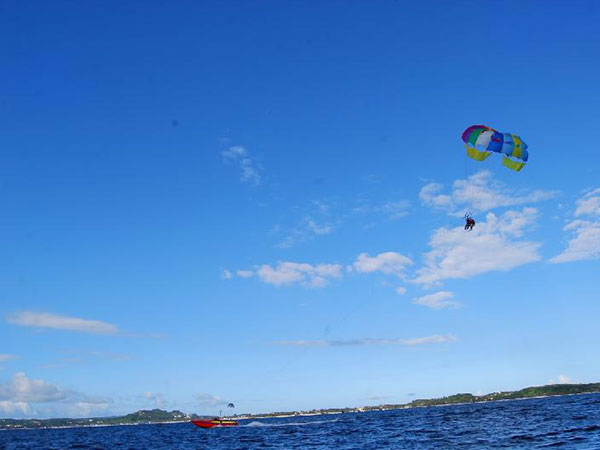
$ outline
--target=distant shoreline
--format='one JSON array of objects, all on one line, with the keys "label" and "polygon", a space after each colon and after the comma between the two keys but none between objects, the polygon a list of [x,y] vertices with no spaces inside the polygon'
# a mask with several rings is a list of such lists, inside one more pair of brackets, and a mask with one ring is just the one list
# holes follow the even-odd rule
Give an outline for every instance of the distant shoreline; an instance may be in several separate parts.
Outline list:
[{"label": "distant shoreline", "polygon": [[[131,423],[117,423],[95,424],[68,425],[60,426],[32,427],[27,428],[25,427],[16,427],[10,428],[4,427],[0,427],[0,431],[29,430],[45,430],[60,429],[83,428],[100,428],[104,427],[127,426],[153,425],[157,425],[186,423],[190,423],[190,420],[182,420],[180,421],[147,422]],[[39,420],[47,420],[45,419],[36,419]],[[1,421],[6,419],[0,419]],[[22,420],[28,420],[27,418]]]},{"label": "distant shoreline", "polygon": [[596,394],[600,393],[599,391],[592,391],[588,392],[572,393],[560,394],[544,395],[529,397],[522,397],[491,400],[483,400],[475,402],[463,402],[439,404],[412,406],[409,404],[383,408],[375,406],[352,408],[350,410],[326,412],[326,411],[316,413],[300,412],[282,413],[278,415],[259,415],[235,416],[234,420],[245,420],[258,419],[279,418],[300,417],[330,415],[335,415],[353,413],[361,413],[375,411],[391,411],[403,409],[431,408],[436,407],[447,407],[463,405],[481,404],[501,402],[529,400],[556,397],[563,397],[583,395]]},{"label": "distant shoreline", "polygon": [[309,411],[291,412],[281,412],[265,414],[252,414],[235,417],[239,419],[245,419],[297,417],[315,415],[336,414],[375,411],[382,411],[437,406],[448,406],[464,404],[484,403],[500,401],[520,400],[561,396],[591,394],[600,392],[600,383],[589,383],[585,384],[558,384],[530,387],[515,391],[496,392],[479,396],[471,394],[456,394],[445,397],[429,399],[418,399],[406,404],[386,404],[374,406],[366,406],[351,408],[333,408]]},{"label": "distant shoreline", "polygon": [[[448,406],[516,400],[525,400],[552,397],[600,393],[600,383],[590,383],[586,384],[558,384],[525,388],[517,391],[496,392],[479,396],[467,393],[432,399],[418,399],[406,404],[388,404],[347,408],[333,408],[305,411],[278,412],[257,414],[246,414],[229,417],[234,420],[245,420],[333,415],[377,411],[389,411],[402,409],[423,408],[435,406]],[[67,418],[47,419],[0,419],[0,430],[13,430],[52,429],[138,425],[187,423],[194,419],[202,418],[195,414],[186,414],[178,410],[166,411],[156,409],[154,410],[142,410],[123,416],[74,419]]]}]

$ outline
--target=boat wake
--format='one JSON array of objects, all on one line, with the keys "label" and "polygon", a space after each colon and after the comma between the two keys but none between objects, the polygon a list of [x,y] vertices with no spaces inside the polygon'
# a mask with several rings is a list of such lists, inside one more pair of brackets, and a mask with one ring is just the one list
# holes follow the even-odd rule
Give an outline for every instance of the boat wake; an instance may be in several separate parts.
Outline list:
[{"label": "boat wake", "polygon": [[274,423],[267,423],[255,421],[242,425],[244,427],[277,427],[298,426],[315,425],[320,424],[337,422],[340,419],[333,419],[331,420],[320,420],[301,422],[296,422]]}]

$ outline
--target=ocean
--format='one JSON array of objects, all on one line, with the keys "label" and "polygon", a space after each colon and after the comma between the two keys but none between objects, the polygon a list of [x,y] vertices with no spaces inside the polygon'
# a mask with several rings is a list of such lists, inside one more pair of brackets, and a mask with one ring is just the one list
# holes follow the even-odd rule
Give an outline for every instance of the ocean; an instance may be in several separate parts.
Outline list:
[{"label": "ocean", "polygon": [[8,430],[0,432],[0,450],[34,449],[39,450],[62,449],[186,449],[243,450],[250,449],[457,449],[530,449],[552,448],[571,449],[600,449],[600,394],[580,395],[434,407],[333,415],[266,419],[241,421],[241,426],[236,428],[201,429],[187,423],[35,430]]}]

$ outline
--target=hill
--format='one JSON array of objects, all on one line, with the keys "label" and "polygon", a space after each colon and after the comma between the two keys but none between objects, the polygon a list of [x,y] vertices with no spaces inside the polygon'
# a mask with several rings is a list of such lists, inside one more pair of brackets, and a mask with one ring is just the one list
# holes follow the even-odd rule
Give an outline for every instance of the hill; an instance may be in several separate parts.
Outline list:
[{"label": "hill", "polygon": [[157,409],[151,410],[142,410],[122,416],[108,417],[80,418],[27,419],[0,419],[0,428],[8,429],[23,428],[55,428],[66,427],[89,426],[123,425],[153,423],[163,423],[187,421],[200,417],[195,414],[186,414],[178,410],[168,411]]}]

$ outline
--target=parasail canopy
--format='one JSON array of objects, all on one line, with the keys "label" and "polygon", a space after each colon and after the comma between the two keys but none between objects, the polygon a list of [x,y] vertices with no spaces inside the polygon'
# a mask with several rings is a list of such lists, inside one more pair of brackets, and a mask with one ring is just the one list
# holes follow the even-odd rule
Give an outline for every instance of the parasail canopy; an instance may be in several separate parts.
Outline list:
[{"label": "parasail canopy", "polygon": [[467,155],[472,158],[478,161],[483,161],[493,153],[491,152],[504,154],[503,165],[517,172],[523,168],[528,160],[527,144],[518,136],[513,134],[499,132],[491,128],[484,125],[472,125],[465,130],[462,135],[462,139],[465,143]]}]

